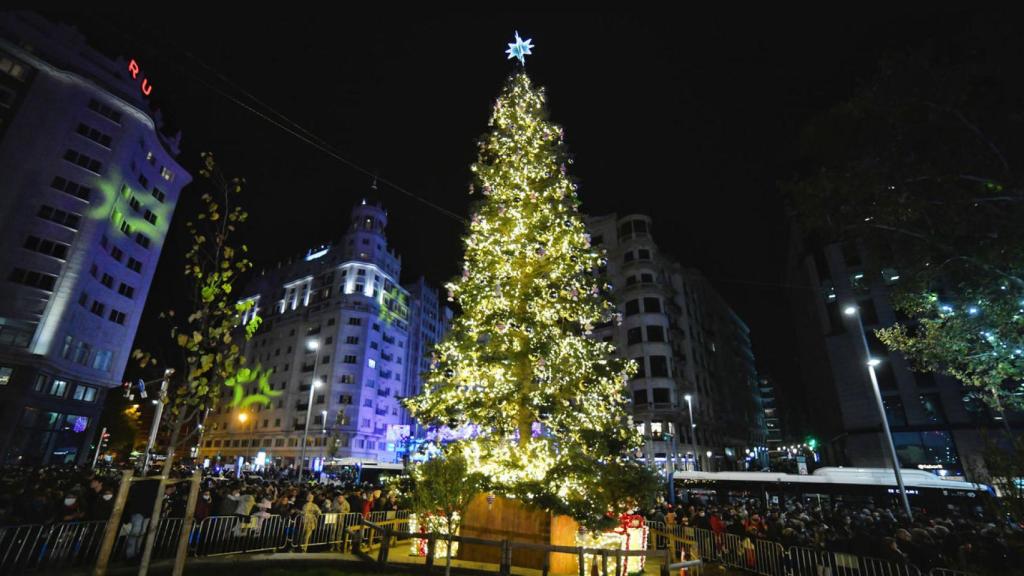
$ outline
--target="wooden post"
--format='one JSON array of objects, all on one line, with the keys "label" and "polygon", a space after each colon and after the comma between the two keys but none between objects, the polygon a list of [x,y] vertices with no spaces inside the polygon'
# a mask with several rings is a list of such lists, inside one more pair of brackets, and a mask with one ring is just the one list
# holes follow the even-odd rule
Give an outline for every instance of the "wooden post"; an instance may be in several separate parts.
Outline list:
[{"label": "wooden post", "polygon": [[428,540],[427,547],[427,555],[425,565],[426,573],[430,574],[432,568],[434,563],[434,559],[436,548],[436,535],[433,533],[429,533],[427,539]]},{"label": "wooden post", "polygon": [[579,572],[579,576],[587,576],[586,571],[584,550],[583,547],[577,547],[578,563]]},{"label": "wooden post", "polygon": [[105,576],[111,553],[121,527],[121,519],[129,491],[134,471],[131,469],[123,470],[118,491],[110,517],[104,529],[103,538],[93,573],[94,576]]},{"label": "wooden post", "polygon": [[499,570],[501,574],[507,576],[511,575],[511,542],[507,539],[502,540],[501,557],[501,562]]},{"label": "wooden post", "polygon": [[602,576],[608,576],[608,549],[602,549],[601,554],[601,570]]},{"label": "wooden post", "polygon": [[186,559],[189,541],[194,521],[194,515],[201,483],[202,475],[202,469],[197,467],[193,475],[191,482],[186,511],[178,541],[172,576],[183,576],[183,572]]},{"label": "wooden post", "polygon": [[385,526],[383,529],[383,536],[382,534],[380,549],[378,555],[378,565],[382,567],[386,566],[388,558],[388,553],[390,545],[391,535],[391,530],[390,526]]}]

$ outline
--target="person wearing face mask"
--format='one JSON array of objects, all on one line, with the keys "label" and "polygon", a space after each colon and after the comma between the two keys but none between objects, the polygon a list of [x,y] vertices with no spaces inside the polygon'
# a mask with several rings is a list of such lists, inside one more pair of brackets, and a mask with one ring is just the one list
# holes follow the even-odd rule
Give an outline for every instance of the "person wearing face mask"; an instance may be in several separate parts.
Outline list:
[{"label": "person wearing face mask", "polygon": [[77,494],[73,492],[68,492],[63,499],[63,506],[60,515],[63,522],[72,522],[79,521],[85,518],[86,514],[84,509],[80,502]]},{"label": "person wearing face mask", "polygon": [[217,510],[217,516],[230,516],[234,515],[235,511],[238,507],[240,496],[240,491],[237,486],[233,486],[229,490],[225,497],[223,498],[219,507]]},{"label": "person wearing face mask", "polygon": [[99,498],[94,503],[90,510],[89,520],[105,521],[109,519],[113,510],[114,500],[114,494],[111,488],[105,487],[100,494]]},{"label": "person wearing face mask", "polygon": [[212,496],[209,489],[205,489],[201,492],[200,497],[197,501],[194,513],[195,521],[200,522],[210,516],[212,505]]}]

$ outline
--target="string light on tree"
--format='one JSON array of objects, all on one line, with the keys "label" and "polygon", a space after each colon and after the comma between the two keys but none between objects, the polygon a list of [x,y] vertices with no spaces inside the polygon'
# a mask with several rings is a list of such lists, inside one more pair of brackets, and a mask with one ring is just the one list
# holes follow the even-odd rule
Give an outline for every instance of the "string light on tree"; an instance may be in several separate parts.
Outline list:
[{"label": "string light on tree", "polygon": [[[490,132],[480,139],[478,160],[471,167],[475,182],[469,191],[484,191],[472,214],[464,242],[464,273],[447,285],[449,297],[462,308],[445,340],[438,344],[423,393],[405,402],[414,417],[427,426],[475,430],[472,436],[451,441],[445,450],[461,450],[473,469],[485,474],[494,493],[529,501],[555,512],[569,514],[591,528],[615,519],[625,508],[622,493],[644,496],[650,484],[646,469],[625,457],[642,443],[627,414],[626,382],[636,369],[632,361],[613,358],[614,346],[587,336],[593,326],[613,320],[616,308],[604,295],[597,272],[605,255],[593,248],[578,210],[579,203],[571,177],[562,168],[569,162],[561,128],[547,120],[545,90],[535,86],[520,66],[502,88],[489,122]],[[533,45],[517,35],[506,54],[523,62]]]}]

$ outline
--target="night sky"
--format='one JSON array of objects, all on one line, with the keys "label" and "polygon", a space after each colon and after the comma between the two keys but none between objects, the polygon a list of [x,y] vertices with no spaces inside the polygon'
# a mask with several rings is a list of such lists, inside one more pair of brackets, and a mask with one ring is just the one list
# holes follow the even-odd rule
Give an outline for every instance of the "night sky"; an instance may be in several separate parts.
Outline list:
[{"label": "night sky", "polygon": [[[246,238],[258,268],[342,236],[350,207],[367,192],[371,179],[268,122],[224,94],[273,117],[268,106],[332,144],[346,159],[458,214],[468,214],[469,164],[475,160],[475,139],[485,132],[491,105],[511,67],[503,52],[516,29],[536,47],[526,66],[535,81],[547,87],[552,120],[564,126],[585,213],[642,212],[653,215],[659,248],[705,273],[750,327],[759,364],[785,387],[795,372],[784,273],[787,224],[777,183],[800,169],[799,129],[814,114],[852,95],[873,73],[880,56],[929,43],[954,44],[974,35],[992,16],[953,12],[926,14],[887,8],[884,14],[815,12],[528,14],[350,14],[347,7],[339,13],[230,13],[195,16],[162,9],[158,18],[128,13],[46,14],[52,18],[78,24],[93,44],[110,55],[135,56],[154,85],[153,103],[184,133],[182,163],[195,168],[200,151],[213,151],[228,174],[245,176],[252,223]],[[389,243],[403,256],[403,282],[423,274],[437,286],[460,270],[463,224],[384,185],[379,192],[390,214]],[[137,342],[144,345],[164,336],[150,319],[181,290],[180,254],[165,248]],[[183,224],[195,208],[195,187],[189,187],[176,212],[172,235],[182,238]]]}]

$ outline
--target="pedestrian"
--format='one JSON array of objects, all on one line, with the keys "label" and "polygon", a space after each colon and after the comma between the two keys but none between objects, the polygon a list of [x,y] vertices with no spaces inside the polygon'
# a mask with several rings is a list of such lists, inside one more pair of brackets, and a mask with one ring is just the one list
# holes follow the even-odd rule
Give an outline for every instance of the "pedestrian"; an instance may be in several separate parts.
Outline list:
[{"label": "pedestrian", "polygon": [[316,528],[319,518],[322,514],[321,509],[314,502],[314,496],[312,492],[306,494],[306,502],[302,509],[303,530],[302,551],[307,552],[311,537]]}]

